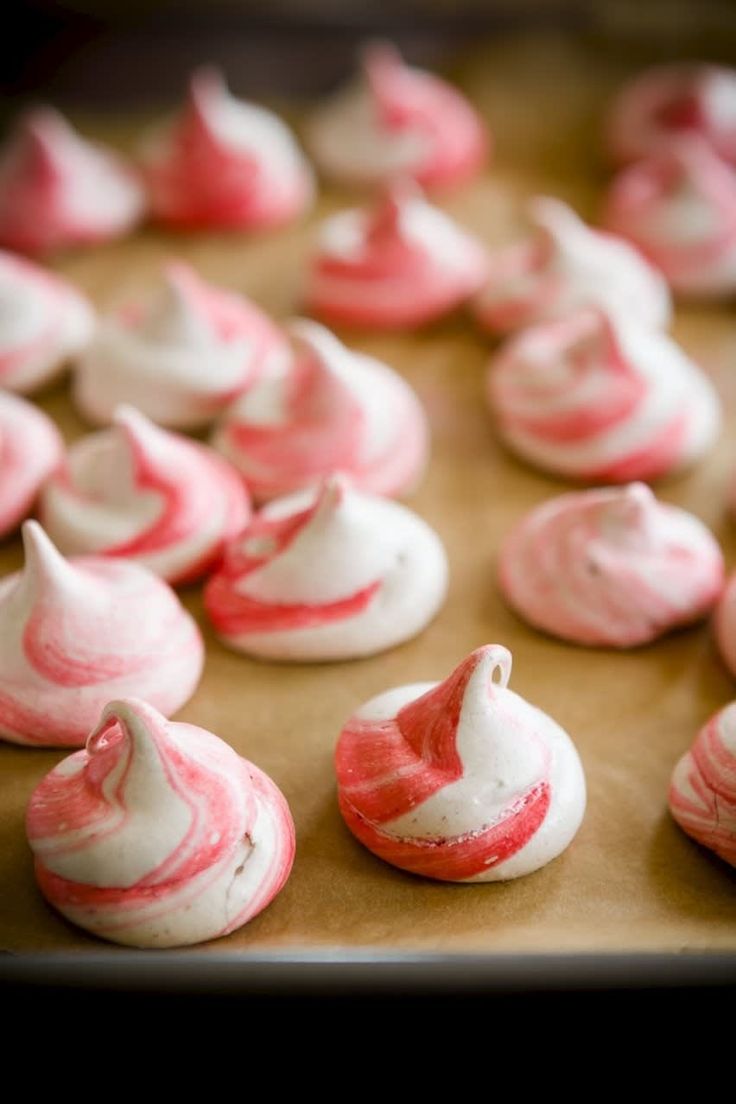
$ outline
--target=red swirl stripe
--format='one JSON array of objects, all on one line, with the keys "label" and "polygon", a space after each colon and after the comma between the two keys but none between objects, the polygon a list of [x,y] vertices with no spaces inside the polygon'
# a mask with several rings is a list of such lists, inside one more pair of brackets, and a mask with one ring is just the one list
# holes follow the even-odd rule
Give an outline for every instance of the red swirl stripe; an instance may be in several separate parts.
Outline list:
[{"label": "red swirl stripe", "polygon": [[736,866],[736,740],[734,736],[734,705],[730,705],[710,719],[698,734],[692,748],[682,759],[675,770],[669,792],[669,804],[672,815],[681,828],[696,841],[712,850],[732,866]]}]

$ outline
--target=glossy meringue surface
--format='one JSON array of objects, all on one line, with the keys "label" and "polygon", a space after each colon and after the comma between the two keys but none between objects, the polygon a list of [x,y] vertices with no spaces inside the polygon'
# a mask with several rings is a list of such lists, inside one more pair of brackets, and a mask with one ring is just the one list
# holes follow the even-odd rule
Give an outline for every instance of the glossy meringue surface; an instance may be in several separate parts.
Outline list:
[{"label": "glossy meringue surface", "polygon": [[269,503],[228,548],[222,568],[207,583],[204,606],[217,632],[228,645],[253,655],[283,660],[314,661],[350,659],[380,652],[418,634],[434,616],[445,598],[448,571],[446,555],[438,537],[423,520],[399,503],[354,491],[342,476],[330,476],[318,491],[306,492]]},{"label": "glossy meringue surface", "polygon": [[0,387],[19,393],[28,393],[48,383],[61,372],[69,358],[80,352],[91,339],[95,323],[93,309],[85,297],[72,284],[37,265],[7,252],[0,251]]},{"label": "glossy meringue surface", "polygon": [[505,538],[499,555],[499,581],[506,601],[529,623],[555,636],[581,644],[625,648],[647,643],[675,628],[704,618],[719,597],[723,584],[723,557],[714,536],[693,514],[658,501],[647,486],[641,483],[619,488],[596,489],[554,497],[531,510]]},{"label": "glossy meringue surface", "polygon": [[603,219],[608,228],[633,242],[662,272],[676,293],[696,298],[719,299],[736,294],[736,168],[723,161],[699,138],[689,137],[625,169],[614,179],[605,201]]},{"label": "glossy meringue surface", "polygon": [[677,763],[672,776],[669,792],[669,804],[670,812],[680,828],[699,843],[713,851],[730,866],[736,866],[736,703],[731,703],[711,718],[698,733],[692,746]]},{"label": "glossy meringue surface", "polygon": [[4,391],[0,391],[0,538],[12,532],[31,511],[42,484],[61,465],[63,454],[63,441],[55,425],[45,413],[27,401]]},{"label": "glossy meringue surface", "polygon": [[23,527],[25,563],[21,572],[0,579],[0,736],[12,742],[34,746],[82,746],[105,704],[119,695],[136,694],[169,716],[192,696],[204,664],[204,645],[195,623],[169,587],[149,571],[129,561],[87,557],[64,560],[37,523],[29,520]]},{"label": "glossy meringue surface", "polygon": [[161,426],[191,430],[210,424],[217,415],[287,351],[286,342],[268,316],[246,298],[204,282],[189,265],[173,261],[165,267],[159,294],[125,307],[102,319],[92,343],[77,363],[74,379],[74,401],[85,419],[98,425],[111,422],[117,405],[128,402]]},{"label": "glossy meringue surface", "polygon": [[602,310],[581,310],[561,320],[532,327],[508,341],[491,361],[488,377],[488,398],[500,435],[514,452],[540,469],[579,481],[620,483],[654,479],[689,466],[705,454],[715,442],[721,425],[720,399],[709,379],[669,337]]},{"label": "glossy meringue surface", "polygon": [[323,173],[336,181],[355,186],[377,186],[399,175],[410,176],[428,188],[455,186],[478,174],[487,159],[490,144],[488,133],[475,110],[457,89],[433,74],[406,65],[391,43],[375,43],[363,51],[360,77],[315,111],[308,125],[307,138],[309,149]]},{"label": "glossy meringue surface", "polygon": [[242,474],[255,500],[261,501],[311,487],[335,470],[349,475],[357,489],[396,497],[410,492],[420,480],[427,462],[429,444],[426,417],[417,396],[399,374],[378,360],[346,348],[331,332],[314,322],[300,321],[291,325],[294,353],[282,371],[265,376],[229,408],[214,433],[213,444]]},{"label": "glossy meringue surface", "polygon": [[579,756],[569,736],[551,718],[507,688],[512,665],[510,651],[499,645],[487,645],[472,652],[443,682],[413,684],[388,691],[366,702],[346,723],[339,738],[335,759],[340,810],[350,831],[370,850],[390,864],[420,875],[446,881],[481,882],[511,879],[533,872],[559,855],[573,839],[582,821],[586,800],[585,778]]},{"label": "glossy meringue surface", "polygon": [[370,209],[343,211],[325,222],[306,277],[306,309],[328,322],[383,329],[410,328],[429,322],[455,309],[479,289],[487,272],[486,251],[480,243],[439,209],[425,201],[416,187],[405,181],[388,186]]},{"label": "glossy meringue surface", "polygon": [[157,427],[132,407],[121,407],[115,414],[113,427],[82,438],[70,447],[64,464],[44,486],[41,502],[41,520],[52,539],[65,554],[95,554],[133,559],[170,582],[183,583],[199,578],[220,561],[226,542],[242,529],[250,514],[248,494],[239,476],[222,458],[204,445]]},{"label": "glossy meringue surface", "polygon": [[539,197],[529,202],[528,211],[532,232],[530,237],[492,253],[489,259],[489,278],[474,302],[474,313],[482,327],[493,333],[508,333],[526,326],[562,317],[573,310],[586,306],[612,307],[652,328],[664,328],[670,320],[671,306],[667,285],[660,273],[625,240],[588,227],[567,204],[551,197]]},{"label": "glossy meringue surface", "polygon": [[312,173],[287,125],[274,113],[261,106],[233,98],[218,70],[209,68],[197,70],[191,79],[188,101],[178,117],[149,136],[140,152],[154,219],[178,229],[232,229],[255,230],[279,226],[298,217],[312,201],[313,187]]},{"label": "glossy meringue surface", "polygon": [[0,246],[23,253],[42,254],[66,247],[89,245],[125,234],[141,219],[145,208],[144,194],[136,174],[119,155],[87,141],[75,132],[63,117],[51,108],[40,108],[23,115],[0,153]]},{"label": "glossy meringue surface", "polygon": [[607,147],[612,156],[621,162],[634,161],[649,155],[656,149],[666,148],[683,136],[695,135],[701,138],[722,158],[736,164],[736,69],[704,63],[679,64],[655,66],[637,76],[622,88],[612,104],[606,132]]},{"label": "glossy meringue surface", "polygon": [[26,823],[38,884],[45,898],[71,922],[104,939],[134,947],[168,947],[186,945],[223,936],[244,924],[269,904],[288,879],[294,856],[294,827],[286,800],[270,778],[212,733],[189,724],[169,722],[151,706],[133,697],[108,704],[84,749],[66,758],[43,779],[30,797]]}]

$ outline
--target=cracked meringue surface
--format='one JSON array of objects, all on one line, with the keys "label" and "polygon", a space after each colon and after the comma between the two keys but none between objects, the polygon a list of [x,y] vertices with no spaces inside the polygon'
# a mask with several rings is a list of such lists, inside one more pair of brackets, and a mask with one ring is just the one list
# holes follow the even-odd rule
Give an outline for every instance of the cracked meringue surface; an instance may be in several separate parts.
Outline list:
[{"label": "cracked meringue surface", "polygon": [[602,310],[583,309],[560,320],[532,327],[507,342],[489,364],[488,398],[500,435],[516,454],[541,469],[568,478],[590,482],[613,483],[655,479],[693,464],[709,450],[720,432],[721,403],[710,380],[669,337]]},{"label": "cracked meringue surface", "polygon": [[12,532],[32,510],[42,484],[61,465],[64,449],[62,438],[53,421],[42,411],[27,401],[4,391],[0,391],[0,538]]},{"label": "cracked meringue surface", "polygon": [[153,219],[177,229],[257,230],[278,227],[295,219],[311,204],[314,189],[312,172],[288,126],[274,113],[261,106],[232,97],[219,70],[211,68],[197,69],[191,80],[187,102],[177,118],[148,135],[141,150],[141,161],[148,188]]},{"label": "cracked meringue surface", "polygon": [[608,228],[631,241],[664,275],[677,295],[716,300],[736,294],[736,169],[719,158],[702,140],[694,136],[679,139],[676,143],[625,169],[614,179],[604,203],[603,221]]},{"label": "cracked meringue surface", "polygon": [[585,778],[579,756],[569,736],[550,717],[507,688],[512,665],[510,651],[499,645],[487,645],[472,652],[443,682],[413,684],[392,689],[363,704],[341,730],[335,757],[340,810],[349,829],[364,846],[388,863],[410,872],[443,881],[484,882],[516,878],[533,872],[561,854],[575,836],[584,815],[586,799]]},{"label": "cracked meringue surface", "polygon": [[204,665],[204,647],[198,628],[170,588],[149,571],[129,561],[87,557],[64,560],[36,521],[27,521],[23,528],[25,563],[22,571],[0,579],[0,737],[15,743],[41,747],[82,746],[101,710],[112,698],[131,693],[146,700],[168,716],[180,708],[194,692]]},{"label": "cracked meringue surface", "polygon": [[426,202],[416,187],[404,181],[390,184],[370,209],[339,212],[324,223],[307,273],[305,295],[306,309],[329,323],[363,326],[378,329],[414,328],[447,314],[476,293],[486,277],[487,259],[484,247],[439,209]]},{"label": "cracked meringue surface", "polygon": [[116,408],[123,403],[131,404],[161,426],[182,429],[196,429],[207,425],[263,373],[288,354],[286,341],[265,313],[244,297],[204,282],[189,265],[173,261],[164,268],[162,288],[148,303],[135,302],[101,319],[92,343],[78,361],[74,376],[74,401],[81,414],[94,425],[111,423]]},{"label": "cracked meringue surface", "polygon": [[640,483],[620,488],[596,489],[554,497],[529,511],[504,540],[499,558],[499,579],[504,598],[530,624],[554,636],[583,645],[626,648],[648,643],[669,631],[704,618],[716,602],[723,587],[724,570],[721,549],[712,534],[692,513],[658,501],[648,486]]},{"label": "cracked meringue surface", "polygon": [[69,282],[33,263],[7,252],[0,251],[0,386],[17,393],[31,392],[50,382],[59,375],[70,358],[79,353],[89,342],[94,331],[95,319],[93,308],[84,295]]},{"label": "cracked meringue surface", "polygon": [[228,548],[222,566],[205,587],[205,608],[219,636],[230,646],[252,655],[280,660],[301,661],[343,660],[375,654],[411,638],[424,629],[438,611],[446,594],[448,569],[445,551],[437,535],[420,517],[398,503],[353,490],[342,476],[329,476],[319,490],[275,500],[262,510]]},{"label": "cracked meringue surface", "polygon": [[119,407],[112,427],[83,438],[69,448],[65,463],[45,484],[41,498],[41,518],[52,540],[65,554],[95,554],[133,559],[170,582],[178,584],[197,580],[220,561],[226,543],[242,529],[251,513],[248,494],[238,474],[214,451],[199,443],[161,429],[132,407]]},{"label": "cracked meringue surface", "polygon": [[489,158],[490,135],[473,107],[457,89],[437,76],[405,64],[393,44],[378,41],[363,50],[360,76],[349,86],[341,90],[313,113],[307,128],[307,145],[322,173],[343,184],[358,186],[378,186],[399,175],[412,177],[427,188],[456,186],[475,176]]},{"label": "cracked meringue surface", "polygon": [[256,501],[261,501],[314,486],[326,475],[339,470],[350,476],[356,488],[372,493],[399,496],[410,492],[420,480],[427,462],[429,446],[427,419],[415,393],[399,374],[378,360],[346,348],[331,332],[314,322],[300,321],[291,325],[294,353],[282,370],[262,378],[228,409],[214,432],[213,445],[240,471]]},{"label": "cracked meringue surface", "polygon": [[137,224],[145,212],[144,192],[136,173],[121,156],[81,137],[58,112],[50,108],[38,108],[23,116],[0,153],[0,246],[23,253],[42,254],[66,247],[89,245],[124,235]]},{"label": "cracked meringue surface", "polygon": [[680,828],[700,844],[708,848],[732,866],[736,866],[736,703],[731,703],[711,718],[698,733],[692,746],[679,760],[673,772],[668,797],[670,812]]},{"label": "cracked meringue surface", "polygon": [[133,697],[107,704],[84,749],[64,759],[34,789],[27,809],[27,835],[34,855],[36,879],[46,900],[71,922],[101,938],[127,946],[161,948],[188,945],[220,937],[242,926],[267,906],[285,885],[294,859],[294,826],[286,800],[272,780],[213,733],[189,724],[169,722],[150,705]]},{"label": "cracked meringue surface", "polygon": [[723,66],[701,63],[678,63],[653,67],[634,78],[619,92],[612,105],[606,129],[606,143],[613,158],[620,162],[630,162],[649,156],[653,151],[667,147],[682,136],[696,135],[703,139],[722,158],[736,165],[736,70]]},{"label": "cracked meringue surface", "polygon": [[489,278],[472,304],[476,319],[482,327],[492,333],[508,333],[539,322],[560,318],[574,310],[586,306],[610,307],[652,328],[664,328],[670,321],[671,305],[667,284],[658,270],[624,239],[594,229],[583,222],[571,207],[552,197],[539,197],[529,202],[528,211],[532,232],[528,238],[491,253],[489,260]]}]

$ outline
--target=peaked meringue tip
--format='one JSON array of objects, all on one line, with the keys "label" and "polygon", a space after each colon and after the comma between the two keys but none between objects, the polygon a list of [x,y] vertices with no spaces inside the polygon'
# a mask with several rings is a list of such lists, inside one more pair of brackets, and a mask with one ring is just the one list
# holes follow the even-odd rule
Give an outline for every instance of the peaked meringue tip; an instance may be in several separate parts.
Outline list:
[{"label": "peaked meringue tip", "polygon": [[470,668],[478,671],[482,680],[492,687],[506,688],[510,679],[512,667],[512,653],[503,645],[493,643],[478,647],[454,670],[453,676]]},{"label": "peaked meringue tip", "polygon": [[199,106],[204,102],[229,96],[229,89],[223,71],[214,63],[209,63],[198,66],[191,74],[189,80],[189,95],[192,102]]},{"label": "peaked meringue tip", "polygon": [[21,529],[24,554],[23,576],[37,582],[52,580],[57,585],[64,579],[75,575],[74,568],[57,548],[40,523],[32,518],[24,522]]},{"label": "peaked meringue tip", "polygon": [[350,478],[344,472],[333,472],[326,476],[319,486],[315,503],[315,513],[331,513],[342,505],[351,486]]},{"label": "peaked meringue tip", "polygon": [[155,741],[154,729],[163,728],[167,723],[165,717],[150,704],[139,698],[129,697],[109,702],[103,709],[98,722],[87,738],[86,749],[88,755],[92,756],[107,749],[110,745],[108,737],[111,728],[118,724],[125,741],[132,744],[137,751],[149,752]]},{"label": "peaked meringue tip", "polygon": [[405,64],[401,52],[393,42],[387,39],[376,38],[365,42],[360,49],[360,64],[368,79],[371,83],[374,79],[380,79],[387,72],[403,69]]}]

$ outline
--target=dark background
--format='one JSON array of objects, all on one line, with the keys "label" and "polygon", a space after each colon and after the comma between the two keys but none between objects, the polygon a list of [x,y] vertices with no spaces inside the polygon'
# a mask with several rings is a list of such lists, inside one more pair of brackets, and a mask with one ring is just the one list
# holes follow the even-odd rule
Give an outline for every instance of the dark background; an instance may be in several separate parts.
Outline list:
[{"label": "dark background", "polygon": [[733,61],[736,51],[736,0],[24,0],[5,0],[0,48],[0,94],[6,103],[49,97],[64,106],[111,110],[162,103],[178,99],[188,71],[205,59],[223,65],[235,90],[245,94],[293,96],[323,92],[348,74],[356,44],[370,35],[386,35],[398,43],[410,60],[429,65],[451,65],[453,57],[473,44],[493,36],[524,33],[588,36],[597,50],[603,47],[647,60],[700,56]]}]

